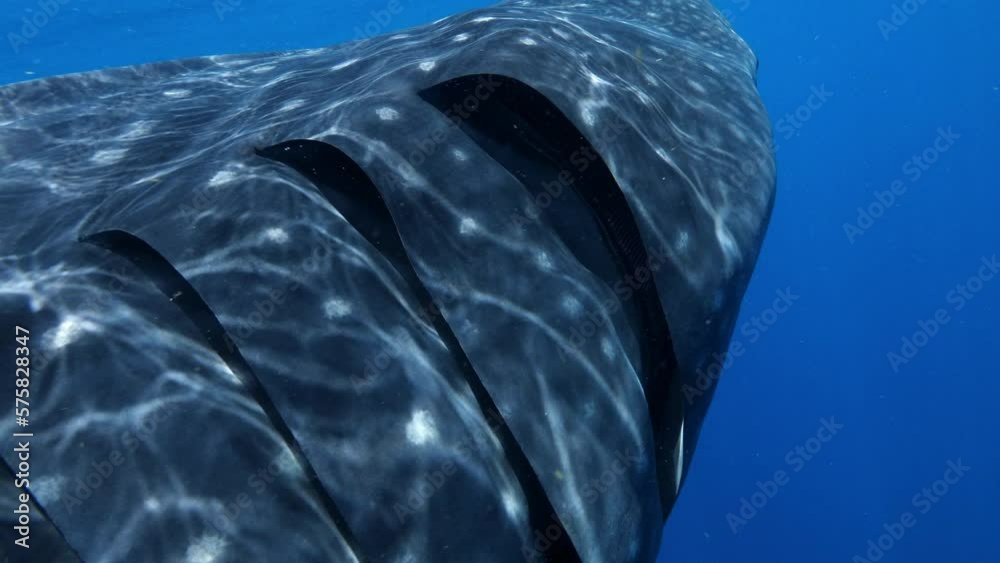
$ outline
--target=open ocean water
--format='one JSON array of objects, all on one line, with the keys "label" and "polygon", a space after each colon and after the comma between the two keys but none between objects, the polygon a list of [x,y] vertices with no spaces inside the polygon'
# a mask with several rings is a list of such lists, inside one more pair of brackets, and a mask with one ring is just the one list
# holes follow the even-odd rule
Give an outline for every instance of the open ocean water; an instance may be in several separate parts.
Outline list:
[{"label": "open ocean water", "polygon": [[[687,481],[665,528],[660,559],[664,563],[1000,562],[1000,442],[997,438],[1000,373],[996,358],[1000,345],[1000,234],[996,131],[1000,123],[1000,4],[983,0],[715,1],[760,58],[759,88],[773,122],[779,172],[778,193],[772,222],[733,337],[745,351],[729,361],[712,404]],[[0,0],[0,84],[61,74],[193,56],[319,47],[424,23],[491,2],[400,0],[401,11],[387,20],[372,15],[385,8],[385,0],[148,0],[57,0],[59,10],[27,37],[22,29],[40,10],[38,0]]]}]

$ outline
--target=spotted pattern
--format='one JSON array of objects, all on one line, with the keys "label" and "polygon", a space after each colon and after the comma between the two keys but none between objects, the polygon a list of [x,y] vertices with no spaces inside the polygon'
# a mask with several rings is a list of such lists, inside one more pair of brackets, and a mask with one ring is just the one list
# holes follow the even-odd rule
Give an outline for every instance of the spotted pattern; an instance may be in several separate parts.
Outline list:
[{"label": "spotted pattern", "polygon": [[[44,349],[39,377],[51,391],[40,411],[39,474],[50,478],[34,492],[86,561],[169,560],[212,563],[258,560],[355,561],[355,553],[316,500],[312,483],[233,372],[173,302],[128,262],[77,242],[82,233],[123,228],[149,242],[198,291],[270,394],[370,559],[427,562],[446,550],[458,561],[518,561],[536,534],[527,523],[529,503],[492,429],[505,423],[520,442],[583,560],[596,563],[648,563],[655,559],[662,518],[658,488],[677,494],[711,394],[686,405],[683,426],[663,444],[653,444],[639,370],[641,337],[625,312],[600,312],[610,291],[563,246],[545,217],[514,226],[509,216],[528,202],[526,188],[416,93],[450,77],[493,72],[513,76],[547,96],[598,149],[637,219],[644,245],[666,261],[654,276],[686,383],[726,346],[773,202],[774,170],[768,122],[755,88],[756,57],[707,0],[515,0],[403,32],[323,49],[247,56],[217,56],[28,82],[0,89],[0,191],[18,195],[18,214],[43,218],[23,232],[0,226],[1,306],[33,312]],[[416,272],[432,294],[433,311],[406,287],[391,263],[300,175],[255,160],[252,149],[295,138],[321,139],[344,149],[377,183]],[[141,423],[153,429],[129,458],[142,478],[107,481],[96,498],[70,514],[61,500],[98,459]],[[433,328],[434,314],[446,321],[502,414],[481,413],[445,340]],[[260,517],[237,518],[225,534],[207,526],[234,497],[249,490]],[[614,466],[618,455],[628,455],[628,472],[594,498],[586,486]],[[673,475],[655,475],[656,452],[672,453]],[[168,547],[158,540],[169,522],[178,523]],[[205,479],[209,469],[233,479]],[[251,475],[267,486],[258,496]]]}]

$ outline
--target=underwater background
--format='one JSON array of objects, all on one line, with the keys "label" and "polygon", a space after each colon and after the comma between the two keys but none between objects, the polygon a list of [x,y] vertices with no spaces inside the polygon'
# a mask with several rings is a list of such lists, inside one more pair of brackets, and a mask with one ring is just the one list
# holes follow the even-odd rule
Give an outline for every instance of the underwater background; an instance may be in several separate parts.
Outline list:
[{"label": "underwater background", "polygon": [[[997,437],[1000,391],[998,308],[1000,301],[1000,233],[995,131],[1000,124],[1000,4],[983,0],[771,0],[715,0],[760,58],[759,86],[774,123],[779,175],[777,202],[768,236],[732,339],[747,350],[728,365],[705,424],[687,482],[665,528],[660,561],[674,563],[753,562],[785,563],[868,562],[1000,562],[1000,543],[994,540],[1000,517],[1000,441]],[[37,0],[0,0],[0,84],[72,72],[194,56],[317,47],[417,25],[494,2],[463,0],[398,0],[404,9],[387,20],[374,16],[389,0],[90,0],[58,0],[59,11],[24,42],[10,39],[39,8]]]}]

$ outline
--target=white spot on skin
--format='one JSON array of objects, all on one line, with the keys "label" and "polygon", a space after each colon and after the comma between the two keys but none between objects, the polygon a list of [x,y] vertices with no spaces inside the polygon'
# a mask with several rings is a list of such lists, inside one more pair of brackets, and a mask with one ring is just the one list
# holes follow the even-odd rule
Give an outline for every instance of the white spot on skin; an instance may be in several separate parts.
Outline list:
[{"label": "white spot on skin", "polygon": [[520,43],[521,43],[528,46],[534,46],[538,44],[534,39],[529,37],[525,37],[520,39]]},{"label": "white spot on skin", "polygon": [[721,218],[717,217],[715,223],[715,231],[716,237],[720,244],[720,248],[728,255],[732,257],[736,256],[738,253],[738,248],[728,229]]},{"label": "white spot on skin", "polygon": [[462,33],[460,34],[455,36],[453,39],[454,42],[464,42],[470,39],[470,35],[466,33]]},{"label": "white spot on skin", "polygon": [[697,92],[701,94],[708,93],[704,86],[700,83],[690,78],[687,82],[691,87],[693,89]]},{"label": "white spot on skin", "polygon": [[291,100],[282,105],[279,111],[284,112],[293,110],[301,106],[305,103],[304,100],[298,99],[294,99],[296,100]]},{"label": "white spot on skin", "polygon": [[225,170],[216,173],[209,181],[209,186],[214,187],[227,183],[233,180],[235,176],[231,171],[225,171]]},{"label": "white spot on skin", "polygon": [[172,98],[185,98],[191,95],[191,90],[180,89],[175,90],[168,90],[163,92],[164,96]]},{"label": "white spot on skin", "polygon": [[684,252],[688,247],[690,236],[687,230],[683,230],[678,233],[675,245],[679,252]]},{"label": "white spot on skin", "polygon": [[113,164],[121,160],[127,153],[127,151],[123,149],[112,149],[108,150],[102,150],[97,152],[92,156],[91,161],[95,163],[104,165]]},{"label": "white spot on skin", "polygon": [[331,67],[331,70],[335,71],[343,69],[348,67],[356,63],[359,59],[352,59]]},{"label": "white spot on skin", "polygon": [[394,109],[386,107],[376,109],[376,113],[380,119],[388,121],[395,120],[399,118],[399,112]]},{"label": "white spot on skin", "polygon": [[275,243],[282,244],[288,242],[289,236],[285,230],[281,228],[269,228],[265,233],[265,237],[270,241]]},{"label": "white spot on skin", "polygon": [[474,23],[483,23],[491,21],[492,21],[496,18],[490,17],[479,17],[472,20],[470,20]]},{"label": "white spot on skin", "polygon": [[61,497],[61,492],[65,483],[65,478],[58,476],[53,477],[43,477],[31,480],[31,489],[41,501],[46,502],[50,499],[57,499]]},{"label": "white spot on skin", "polygon": [[120,137],[121,140],[131,140],[143,137],[152,130],[153,123],[149,121],[141,120],[128,126],[126,130]]},{"label": "white spot on skin", "polygon": [[547,271],[552,269],[553,265],[551,260],[549,256],[546,252],[538,252],[535,258],[536,264],[542,269]]},{"label": "white spot on skin", "polygon": [[460,149],[455,148],[452,153],[456,160],[463,162],[467,161],[468,157],[466,153]]},{"label": "white spot on skin", "polygon": [[71,344],[77,340],[86,332],[96,332],[98,328],[95,324],[78,317],[70,315],[63,320],[57,328],[47,334],[51,348],[58,350],[63,348]]},{"label": "white spot on skin", "polygon": [[226,543],[219,535],[203,535],[188,547],[185,555],[186,563],[213,563],[219,561],[225,550]]},{"label": "white spot on skin", "polygon": [[615,355],[616,355],[614,347],[611,342],[611,341],[606,338],[601,338],[601,349],[604,355],[609,359],[614,359]]},{"label": "white spot on skin", "polygon": [[426,410],[420,410],[414,412],[405,429],[407,440],[414,445],[423,445],[437,440],[438,436],[433,417]]},{"label": "white spot on skin", "polygon": [[460,225],[460,234],[465,235],[469,235],[475,232],[479,229],[478,223],[474,219],[466,217],[461,220]]},{"label": "white spot on skin", "polygon": [[611,84],[611,83],[605,80],[591,71],[588,71],[588,77],[592,85],[600,87],[607,86]]},{"label": "white spot on skin", "polygon": [[578,315],[582,310],[582,305],[578,299],[572,296],[564,296],[562,300],[562,308],[572,315]]},{"label": "white spot on skin", "polygon": [[149,512],[160,512],[161,504],[159,500],[151,497],[146,499],[143,504],[145,510]]},{"label": "white spot on skin", "polygon": [[423,71],[428,72],[432,70],[436,67],[436,61],[426,61],[419,64],[419,68]]},{"label": "white spot on skin", "polygon": [[730,123],[729,128],[730,132],[741,142],[747,141],[747,136],[741,128],[731,124]]},{"label": "white spot on skin", "polygon": [[509,491],[504,491],[501,495],[502,504],[506,513],[511,520],[517,522],[520,520],[523,512],[523,508],[521,504],[513,493]]},{"label": "white spot on skin", "polygon": [[338,298],[329,300],[325,303],[324,308],[325,315],[329,319],[345,317],[351,313],[353,309],[350,303]]}]

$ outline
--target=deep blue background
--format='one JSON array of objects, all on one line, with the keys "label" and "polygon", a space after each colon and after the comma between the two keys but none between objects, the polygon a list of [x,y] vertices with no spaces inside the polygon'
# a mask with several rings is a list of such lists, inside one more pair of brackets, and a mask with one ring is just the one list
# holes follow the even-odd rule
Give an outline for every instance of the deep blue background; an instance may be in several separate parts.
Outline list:
[{"label": "deep blue background", "polygon": [[[789,563],[849,562],[905,511],[916,512],[917,523],[881,560],[887,562],[1000,562],[1000,544],[993,539],[1000,519],[1000,442],[997,438],[998,351],[997,308],[1000,303],[1000,278],[984,283],[982,291],[959,312],[947,300],[948,291],[977,273],[981,259],[1000,253],[994,131],[1000,123],[1000,7],[986,0],[929,0],[885,41],[877,22],[892,15],[892,0],[786,0],[717,0],[761,58],[760,90],[776,124],[780,178],[774,220],[744,305],[742,324],[769,308],[777,290],[787,288],[801,298],[756,342],[736,331],[748,351],[726,373],[709,414],[687,485],[665,531],[662,560],[672,563],[752,562]],[[0,83],[83,70],[198,55],[321,46],[349,39],[386,0],[245,0],[220,21],[210,0],[149,1],[72,0],[16,55],[6,39],[36,7],[35,0],[1,0]],[[406,28],[490,1],[401,0],[405,8],[384,30]],[[886,356],[941,307],[952,320],[897,374]],[[725,518],[779,470],[789,471],[791,480],[735,535]],[[898,178],[907,190],[863,235],[850,242],[843,228]],[[939,128],[950,128],[961,137],[916,183],[903,172],[904,162],[932,145]],[[960,459],[972,469],[924,515],[910,499],[943,475],[948,461]],[[824,416],[845,426],[799,473],[786,462],[786,454],[815,435]],[[807,103],[814,86],[833,93],[788,139],[786,114]]]}]

